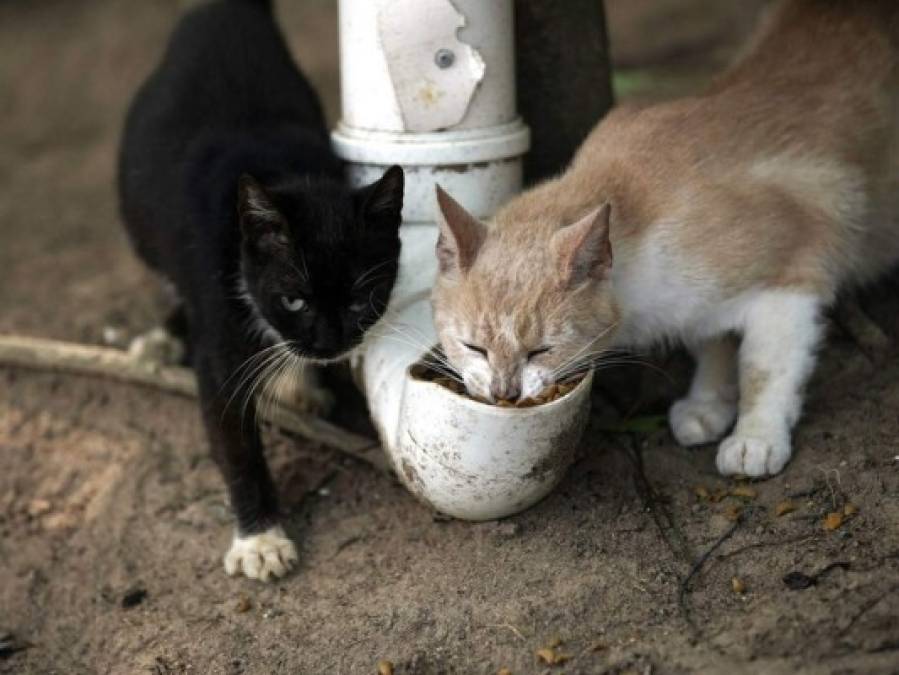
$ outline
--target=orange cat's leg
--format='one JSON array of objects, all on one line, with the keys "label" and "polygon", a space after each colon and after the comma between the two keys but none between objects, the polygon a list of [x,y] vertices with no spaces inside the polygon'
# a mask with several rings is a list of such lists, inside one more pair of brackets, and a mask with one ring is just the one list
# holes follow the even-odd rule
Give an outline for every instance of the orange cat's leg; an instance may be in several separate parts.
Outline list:
[{"label": "orange cat's leg", "polygon": [[701,341],[688,347],[696,360],[696,369],[688,395],[674,403],[669,412],[670,427],[678,443],[685,446],[704,444],[720,439],[731,426],[736,416],[738,391],[737,378],[737,342],[735,337],[727,335]]},{"label": "orange cat's leg", "polygon": [[760,477],[779,473],[791,457],[791,430],[801,411],[803,387],[814,366],[816,348],[822,334],[820,319],[821,300],[812,294],[782,290],[764,292],[747,301],[745,312],[744,334],[739,353],[739,369],[740,391],[739,414],[733,433],[720,444],[717,456],[717,467],[722,474]]}]

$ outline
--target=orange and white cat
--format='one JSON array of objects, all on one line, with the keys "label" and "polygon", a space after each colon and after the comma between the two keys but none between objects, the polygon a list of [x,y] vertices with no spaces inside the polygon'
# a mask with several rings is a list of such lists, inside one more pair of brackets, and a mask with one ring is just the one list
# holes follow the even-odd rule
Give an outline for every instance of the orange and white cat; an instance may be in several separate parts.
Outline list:
[{"label": "orange and white cat", "polygon": [[440,240],[436,249],[441,269],[433,293],[435,323],[446,355],[471,392],[488,399],[530,397],[551,383],[597,362],[610,350],[681,341],[695,357],[698,365],[689,393],[670,408],[670,425],[677,440],[687,446],[721,439],[716,461],[720,473],[761,476],[779,473],[791,457],[791,430],[800,414],[803,387],[812,370],[822,333],[821,314],[844,286],[868,282],[899,262],[899,2],[888,0],[786,0],[772,11],[743,57],[705,94],[638,110],[624,107],[612,111],[586,139],[567,172],[520,195],[483,225],[438,187]]}]

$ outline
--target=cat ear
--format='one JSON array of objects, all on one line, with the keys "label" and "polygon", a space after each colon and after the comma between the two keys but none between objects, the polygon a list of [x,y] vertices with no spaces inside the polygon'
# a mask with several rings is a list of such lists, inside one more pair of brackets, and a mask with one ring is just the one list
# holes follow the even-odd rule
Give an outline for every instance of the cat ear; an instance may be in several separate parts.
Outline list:
[{"label": "cat ear", "polygon": [[387,169],[381,178],[367,187],[363,205],[363,211],[366,223],[381,223],[398,228],[401,222],[401,213],[403,205],[404,191],[404,173],[402,168],[396,164]]},{"label": "cat ear", "polygon": [[248,174],[244,174],[239,178],[238,191],[238,211],[241,229],[245,240],[252,243],[261,248],[266,246],[287,244],[286,227],[285,219],[277,209],[261,184]]},{"label": "cat ear", "polygon": [[457,271],[466,272],[473,264],[486,236],[486,227],[470,214],[446,192],[439,185],[435,185],[438,208],[438,221],[440,232],[436,248],[440,272],[445,274]]},{"label": "cat ear", "polygon": [[554,234],[550,244],[555,253],[561,281],[567,287],[577,286],[589,280],[601,280],[607,277],[612,266],[613,259],[609,233],[611,207],[608,202],[573,224],[565,227]]}]

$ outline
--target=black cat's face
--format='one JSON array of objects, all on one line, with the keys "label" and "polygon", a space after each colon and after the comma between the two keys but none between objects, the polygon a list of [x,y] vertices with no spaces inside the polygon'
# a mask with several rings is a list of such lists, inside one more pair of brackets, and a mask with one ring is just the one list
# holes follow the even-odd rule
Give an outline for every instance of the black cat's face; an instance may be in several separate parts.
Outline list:
[{"label": "black cat's face", "polygon": [[239,216],[243,235],[242,254],[242,274],[250,301],[260,318],[276,331],[302,357],[324,361],[340,359],[360,343],[364,335],[386,309],[397,274],[400,249],[399,230],[403,197],[403,170],[394,165],[377,182],[355,191],[333,183],[298,182],[265,188],[248,175],[241,178],[239,192]]}]

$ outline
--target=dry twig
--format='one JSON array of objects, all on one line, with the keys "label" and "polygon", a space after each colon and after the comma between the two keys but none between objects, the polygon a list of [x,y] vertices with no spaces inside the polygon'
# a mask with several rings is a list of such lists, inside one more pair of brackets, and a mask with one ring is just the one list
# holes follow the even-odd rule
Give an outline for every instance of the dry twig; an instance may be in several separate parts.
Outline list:
[{"label": "dry twig", "polygon": [[[10,366],[59,373],[102,377],[121,382],[151,387],[168,393],[189,397],[197,397],[197,387],[193,372],[187,368],[146,363],[135,359],[123,351],[117,349],[20,336],[0,335],[0,366]],[[261,411],[266,421],[285,430],[315,441],[361,460],[382,471],[390,472],[389,465],[377,443],[368,438],[348,431],[320,418],[276,404]]]}]

